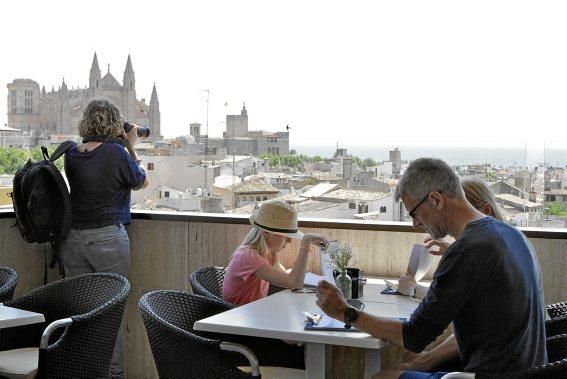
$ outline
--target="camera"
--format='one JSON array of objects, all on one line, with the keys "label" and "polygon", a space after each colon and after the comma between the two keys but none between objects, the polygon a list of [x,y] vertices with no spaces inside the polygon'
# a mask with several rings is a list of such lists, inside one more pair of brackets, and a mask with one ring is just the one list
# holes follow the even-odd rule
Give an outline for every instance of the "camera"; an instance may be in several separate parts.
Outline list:
[{"label": "camera", "polygon": [[[144,126],[138,126],[137,131],[137,136],[143,138],[149,137],[150,135],[150,130],[148,127]],[[134,126],[130,123],[126,121],[124,123],[124,129],[127,134]]]}]

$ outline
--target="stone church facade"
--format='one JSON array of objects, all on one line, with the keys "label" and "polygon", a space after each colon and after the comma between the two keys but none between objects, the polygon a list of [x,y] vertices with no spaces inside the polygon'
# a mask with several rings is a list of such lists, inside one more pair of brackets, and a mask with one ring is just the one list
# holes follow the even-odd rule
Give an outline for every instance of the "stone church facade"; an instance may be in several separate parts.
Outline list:
[{"label": "stone church facade", "polygon": [[123,76],[122,84],[111,74],[109,68],[106,74],[102,77],[95,51],[90,71],[89,80],[89,86],[85,88],[69,89],[64,80],[57,91],[53,88],[48,92],[36,82],[30,79],[16,79],[7,85],[8,89],[8,127],[17,129],[35,136],[69,136],[78,134],[77,127],[83,111],[90,101],[94,99],[105,99],[111,101],[119,108],[124,119],[137,124],[151,127],[151,140],[158,140],[162,138],[160,124],[160,118],[159,102],[155,82],[148,105],[144,99],[138,100],[136,95],[135,76],[130,56],[128,56]]}]

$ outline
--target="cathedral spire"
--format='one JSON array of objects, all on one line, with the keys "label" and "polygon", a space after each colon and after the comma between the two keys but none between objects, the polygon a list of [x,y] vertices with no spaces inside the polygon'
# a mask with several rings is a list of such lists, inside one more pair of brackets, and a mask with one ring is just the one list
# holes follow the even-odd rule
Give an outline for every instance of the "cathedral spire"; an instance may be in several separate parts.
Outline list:
[{"label": "cathedral spire", "polygon": [[158,109],[159,107],[159,102],[156,88],[155,81],[154,83],[149,106],[151,107],[153,106],[157,106]]},{"label": "cathedral spire", "polygon": [[161,136],[160,118],[161,118],[159,107],[159,103],[156,86],[154,81],[148,112],[149,122],[152,131],[152,135],[154,139],[159,140]]},{"label": "cathedral spire", "polygon": [[99,66],[96,52],[95,51],[91,67],[89,79],[89,88],[98,88],[98,85],[101,78],[101,72]]},{"label": "cathedral spire", "polygon": [[135,90],[135,76],[131,60],[130,54],[129,53],[127,60],[126,67],[124,71],[123,80],[123,88],[130,90]]},{"label": "cathedral spire", "polygon": [[247,116],[247,110],[245,104],[245,102],[243,102],[243,107],[241,113],[242,116]]}]

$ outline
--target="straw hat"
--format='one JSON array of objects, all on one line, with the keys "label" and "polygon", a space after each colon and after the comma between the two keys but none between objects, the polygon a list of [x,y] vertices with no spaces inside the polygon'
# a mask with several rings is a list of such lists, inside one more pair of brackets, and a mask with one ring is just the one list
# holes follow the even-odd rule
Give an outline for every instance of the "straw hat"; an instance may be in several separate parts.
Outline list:
[{"label": "straw hat", "polygon": [[251,225],[268,232],[285,236],[297,239],[302,239],[304,234],[298,230],[297,214],[294,208],[290,205],[281,201],[269,201],[262,204],[257,214],[250,217],[250,223]]}]

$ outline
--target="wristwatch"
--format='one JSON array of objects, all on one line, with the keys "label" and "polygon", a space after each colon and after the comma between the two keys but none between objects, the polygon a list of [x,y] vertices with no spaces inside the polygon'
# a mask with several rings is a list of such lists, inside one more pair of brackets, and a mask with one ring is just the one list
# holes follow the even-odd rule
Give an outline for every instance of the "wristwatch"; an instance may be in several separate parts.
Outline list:
[{"label": "wristwatch", "polygon": [[356,308],[352,307],[347,307],[344,312],[344,321],[345,327],[346,329],[350,329],[352,325],[352,321],[353,323],[357,318],[359,314],[358,310]]},{"label": "wristwatch", "polygon": [[409,297],[410,297],[414,298],[415,296],[416,290],[418,285],[416,284],[414,285],[412,285],[409,290]]}]

